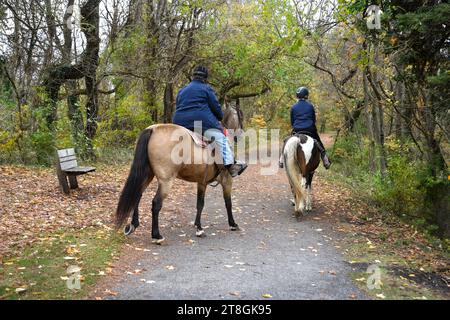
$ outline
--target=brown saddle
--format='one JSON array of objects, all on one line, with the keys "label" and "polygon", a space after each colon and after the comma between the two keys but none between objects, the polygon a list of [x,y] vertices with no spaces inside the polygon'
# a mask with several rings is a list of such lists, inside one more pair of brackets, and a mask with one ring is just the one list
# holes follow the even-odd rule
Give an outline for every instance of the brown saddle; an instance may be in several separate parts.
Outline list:
[{"label": "brown saddle", "polygon": [[202,148],[206,148],[210,145],[212,141],[208,139],[202,135],[196,132],[189,130],[188,131],[193,140],[195,144]]}]

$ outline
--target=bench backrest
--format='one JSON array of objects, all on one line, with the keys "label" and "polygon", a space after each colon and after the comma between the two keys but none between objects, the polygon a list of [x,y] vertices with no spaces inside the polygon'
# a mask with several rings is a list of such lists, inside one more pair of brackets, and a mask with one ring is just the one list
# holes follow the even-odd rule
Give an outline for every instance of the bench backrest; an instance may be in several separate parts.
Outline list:
[{"label": "bench backrest", "polygon": [[61,170],[65,170],[73,168],[78,166],[74,148],[71,148],[67,149],[57,150]]}]

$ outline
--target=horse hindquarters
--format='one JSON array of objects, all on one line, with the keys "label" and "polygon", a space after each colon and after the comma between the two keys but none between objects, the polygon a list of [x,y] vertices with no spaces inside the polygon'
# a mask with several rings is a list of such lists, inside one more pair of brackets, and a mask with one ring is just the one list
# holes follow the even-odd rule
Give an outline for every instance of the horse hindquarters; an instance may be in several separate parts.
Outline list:
[{"label": "horse hindquarters", "polygon": [[[140,135],[136,145],[134,158],[127,180],[120,196],[120,197],[116,212],[116,225],[119,226],[123,224],[133,210],[134,210],[133,220],[136,222],[138,219],[138,206],[143,192],[153,178],[154,174],[150,165],[148,151],[148,147],[152,132],[152,128],[146,128]],[[132,227],[128,227],[128,234],[132,232],[136,226]]]}]

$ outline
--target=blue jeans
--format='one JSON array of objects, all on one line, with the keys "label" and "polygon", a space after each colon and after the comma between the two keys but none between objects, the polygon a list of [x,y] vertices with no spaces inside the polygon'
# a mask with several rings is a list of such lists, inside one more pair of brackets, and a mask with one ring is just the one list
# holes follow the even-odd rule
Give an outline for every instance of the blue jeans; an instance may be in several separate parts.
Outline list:
[{"label": "blue jeans", "polygon": [[217,147],[216,151],[217,150],[221,150],[223,162],[225,166],[226,165],[234,164],[234,157],[226,136],[220,130],[214,129],[207,129],[209,130],[205,131],[203,135],[209,140],[213,140]]}]

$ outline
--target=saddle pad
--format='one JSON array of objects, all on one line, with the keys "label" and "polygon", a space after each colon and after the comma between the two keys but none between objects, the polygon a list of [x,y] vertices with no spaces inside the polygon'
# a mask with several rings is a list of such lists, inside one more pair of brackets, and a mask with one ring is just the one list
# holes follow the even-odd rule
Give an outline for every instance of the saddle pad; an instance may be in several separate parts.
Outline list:
[{"label": "saddle pad", "polygon": [[209,140],[208,140],[203,136],[197,133],[190,130],[187,130],[192,138],[195,144],[203,148],[207,148],[209,144]]}]

